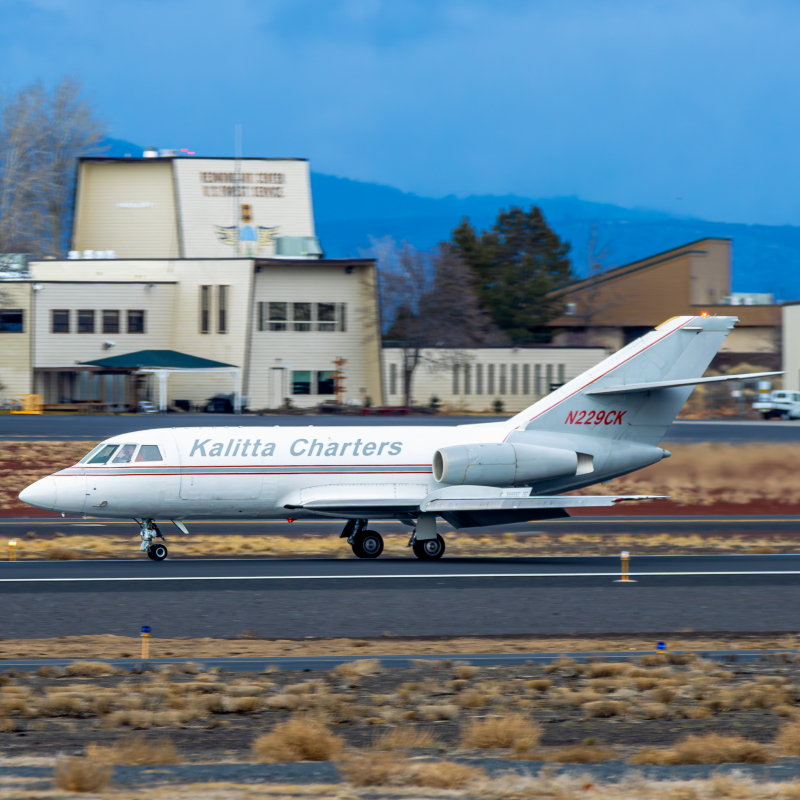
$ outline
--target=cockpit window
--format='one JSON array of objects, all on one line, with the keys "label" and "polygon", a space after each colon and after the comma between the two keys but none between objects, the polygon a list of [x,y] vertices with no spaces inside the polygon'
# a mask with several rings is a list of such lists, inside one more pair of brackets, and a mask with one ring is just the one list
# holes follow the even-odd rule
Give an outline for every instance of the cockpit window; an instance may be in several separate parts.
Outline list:
[{"label": "cockpit window", "polygon": [[132,459],[137,446],[136,444],[123,444],[113,459],[113,463],[129,463]]},{"label": "cockpit window", "polygon": [[102,444],[97,446],[93,449],[78,462],[82,464],[86,463],[104,447]]},{"label": "cockpit window", "polygon": [[98,451],[93,451],[94,455],[90,454],[88,455],[92,456],[88,462],[90,464],[106,464],[117,449],[119,445],[102,445]]},{"label": "cockpit window", "polygon": [[162,455],[158,446],[154,445],[142,445],[136,458],[136,462],[141,462],[162,461],[163,459]]}]

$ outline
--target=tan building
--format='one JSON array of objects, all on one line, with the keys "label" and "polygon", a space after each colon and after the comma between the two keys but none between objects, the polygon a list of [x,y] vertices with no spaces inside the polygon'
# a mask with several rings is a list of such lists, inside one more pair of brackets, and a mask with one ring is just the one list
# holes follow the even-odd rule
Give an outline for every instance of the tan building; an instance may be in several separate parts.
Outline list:
[{"label": "tan building", "polygon": [[[36,391],[49,404],[95,401],[117,406],[133,403],[135,377],[82,366],[83,362],[145,350],[170,350],[242,367],[242,390],[252,408],[276,408],[287,403],[303,408],[334,399],[334,360],[343,360],[343,399],[383,403],[374,262],[370,260],[264,260],[238,259],[115,260],[47,261],[31,263],[31,279],[1,282],[0,289],[9,296],[0,315],[0,352],[0,398]],[[173,375],[169,382],[169,400],[185,399],[197,405],[216,393],[233,392],[233,382],[224,377],[190,373]],[[153,385],[145,393],[154,398]]]},{"label": "tan building", "polygon": [[781,312],[768,295],[738,295],[731,292],[731,240],[707,238],[613,269],[574,283],[561,292],[566,302],[567,313],[550,324],[557,332],[553,343],[563,345],[580,344],[603,345],[614,351],[673,316],[701,314],[736,314],[740,321],[728,337],[712,366],[732,366],[744,362],[780,369],[781,329]]},{"label": "tan building", "polygon": [[267,257],[319,257],[322,253],[315,236],[308,161],[304,159],[210,159],[170,156],[153,158],[80,158],[73,239],[73,256],[100,253],[102,257],[110,251],[118,258],[228,258],[238,256]]},{"label": "tan building", "polygon": [[[440,405],[454,411],[487,412],[497,410],[513,413],[523,410],[551,391],[602,361],[608,354],[603,347],[498,347],[455,350],[432,348],[423,350],[412,378],[412,406],[429,406],[434,396]],[[383,348],[384,384],[387,400],[390,405],[404,405],[404,361],[410,353],[399,347]]]}]

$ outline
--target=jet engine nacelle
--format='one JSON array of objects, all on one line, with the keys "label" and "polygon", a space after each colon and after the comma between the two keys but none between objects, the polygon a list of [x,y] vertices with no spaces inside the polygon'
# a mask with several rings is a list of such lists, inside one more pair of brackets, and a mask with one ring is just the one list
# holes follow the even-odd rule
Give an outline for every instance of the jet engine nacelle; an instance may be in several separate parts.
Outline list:
[{"label": "jet engine nacelle", "polygon": [[579,458],[576,452],[562,449],[536,445],[502,443],[498,444],[476,444],[448,446],[437,450],[433,459],[433,475],[437,482],[453,485],[509,486],[515,484],[526,484],[554,478],[574,475],[578,472]]}]

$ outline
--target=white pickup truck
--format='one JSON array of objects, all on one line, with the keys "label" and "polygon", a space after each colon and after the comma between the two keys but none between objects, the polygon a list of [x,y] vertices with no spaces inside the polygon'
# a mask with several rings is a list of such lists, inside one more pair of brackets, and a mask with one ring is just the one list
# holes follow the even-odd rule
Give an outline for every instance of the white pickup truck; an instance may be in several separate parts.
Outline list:
[{"label": "white pickup truck", "polygon": [[752,408],[761,413],[764,419],[776,418],[785,419],[795,419],[800,418],[800,392],[795,392],[783,390],[774,390],[766,398],[752,404]]}]

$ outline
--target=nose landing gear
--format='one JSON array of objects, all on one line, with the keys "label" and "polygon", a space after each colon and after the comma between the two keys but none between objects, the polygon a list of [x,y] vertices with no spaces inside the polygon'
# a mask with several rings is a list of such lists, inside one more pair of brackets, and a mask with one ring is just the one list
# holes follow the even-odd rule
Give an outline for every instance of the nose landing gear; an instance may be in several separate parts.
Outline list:
[{"label": "nose landing gear", "polygon": [[158,543],[154,543],[154,539],[159,538],[163,541],[165,540],[154,520],[150,519],[143,519],[140,521],[140,534],[142,541],[140,551],[145,552],[151,560],[158,561],[162,561],[166,559],[168,555],[168,550],[165,544]]}]

